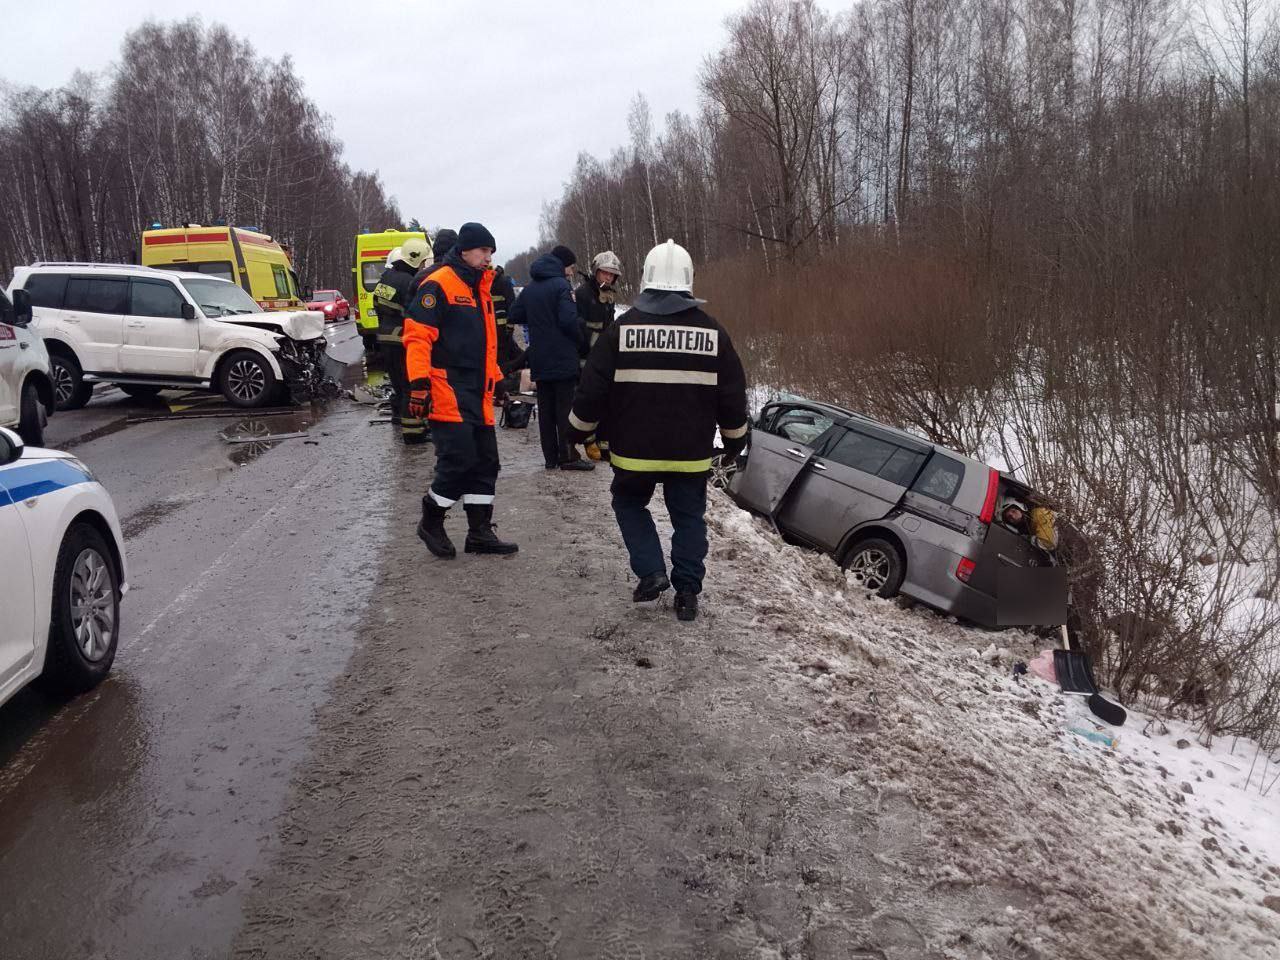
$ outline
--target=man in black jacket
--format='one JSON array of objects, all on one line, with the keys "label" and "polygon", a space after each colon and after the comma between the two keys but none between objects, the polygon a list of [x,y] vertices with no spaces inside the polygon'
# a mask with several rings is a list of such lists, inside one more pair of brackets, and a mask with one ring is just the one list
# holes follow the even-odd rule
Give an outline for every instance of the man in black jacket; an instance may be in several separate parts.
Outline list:
[{"label": "man in black jacket", "polygon": [[[738,456],[749,430],[744,369],[725,328],[699,308],[703,302],[692,297],[693,264],[686,250],[670,240],[650,251],[645,261],[641,291],[631,309],[604,332],[588,358],[569,418],[576,436],[585,436],[607,419],[611,449],[613,507],[638,583],[632,598],[637,602],[653,600],[674,584],[676,614],[682,622],[696,619],[708,545],[705,519],[706,487],[718,425],[727,458]],[[672,523],[671,576],[669,581],[661,544],[648,504],[660,482]]]},{"label": "man in black jacket", "polygon": [[576,261],[575,253],[561,245],[535,260],[530,267],[532,283],[524,289],[511,310],[510,323],[528,324],[529,344],[527,356],[531,376],[536,382],[541,445],[546,469],[593,470],[595,465],[579,456],[569,436],[569,414],[579,373],[580,329],[578,316],[568,278]]},{"label": "man in black jacket", "polygon": [[373,304],[378,320],[377,344],[385,359],[386,367],[392,388],[392,421],[401,426],[402,441],[409,445],[426,442],[425,425],[417,418],[407,414],[408,394],[402,336],[405,306],[414,283],[415,273],[426,259],[428,248],[426,242],[419,238],[409,238],[392,254],[393,262],[385,269],[372,293]]}]

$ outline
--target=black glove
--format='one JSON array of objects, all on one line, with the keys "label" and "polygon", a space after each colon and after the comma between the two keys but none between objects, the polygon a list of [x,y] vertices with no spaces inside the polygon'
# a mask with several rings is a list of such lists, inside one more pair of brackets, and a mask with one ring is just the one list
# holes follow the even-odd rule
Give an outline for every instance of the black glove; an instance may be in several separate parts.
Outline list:
[{"label": "black glove", "polygon": [[746,435],[742,437],[733,439],[726,439],[722,437],[723,452],[722,457],[722,463],[730,463],[736,460],[746,447]]},{"label": "black glove", "polygon": [[505,403],[509,395],[508,385],[504,379],[500,379],[496,381],[494,389],[494,400],[500,404]]}]

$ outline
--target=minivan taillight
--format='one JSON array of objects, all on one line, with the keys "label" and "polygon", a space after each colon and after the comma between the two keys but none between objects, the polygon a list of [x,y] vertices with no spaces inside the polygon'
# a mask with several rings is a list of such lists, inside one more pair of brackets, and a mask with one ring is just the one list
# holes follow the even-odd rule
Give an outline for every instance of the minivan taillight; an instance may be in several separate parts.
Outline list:
[{"label": "minivan taillight", "polygon": [[955,572],[955,576],[962,582],[968,584],[975,567],[975,562],[967,558],[962,558],[957,565]]},{"label": "minivan taillight", "polygon": [[988,525],[994,520],[999,480],[999,472],[989,467],[988,486],[981,513],[979,518],[982,523]]}]

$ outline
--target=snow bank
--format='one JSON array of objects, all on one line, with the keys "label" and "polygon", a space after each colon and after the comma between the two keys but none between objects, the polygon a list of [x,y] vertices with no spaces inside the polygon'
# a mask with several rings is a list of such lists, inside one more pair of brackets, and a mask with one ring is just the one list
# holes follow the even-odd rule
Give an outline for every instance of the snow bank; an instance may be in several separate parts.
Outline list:
[{"label": "snow bank", "polygon": [[[1280,957],[1280,786],[1262,798],[1256,768],[1249,791],[1243,789],[1255,747],[1220,741],[1211,751],[1196,744],[1184,729],[1144,733],[1146,718],[1133,713],[1125,728],[1103,731],[1082,703],[1038,679],[1012,675],[1013,660],[1030,660],[1046,642],[1022,631],[982,632],[920,607],[911,609],[852,590],[829,558],[784,544],[762,519],[751,518],[717,493],[708,512],[713,534],[710,591],[741,606],[742,628],[776,635],[776,651],[767,664],[782,685],[806,690],[813,701],[812,736],[842,738],[859,777],[884,797],[905,797],[922,815],[923,840],[885,856],[917,859],[922,897],[942,903],[953,897],[987,897],[994,906],[981,929],[953,929],[942,949],[948,957],[1071,957],[1100,954],[1118,958],[1268,958]],[[1119,742],[1109,749],[1087,735],[1111,732]]]}]

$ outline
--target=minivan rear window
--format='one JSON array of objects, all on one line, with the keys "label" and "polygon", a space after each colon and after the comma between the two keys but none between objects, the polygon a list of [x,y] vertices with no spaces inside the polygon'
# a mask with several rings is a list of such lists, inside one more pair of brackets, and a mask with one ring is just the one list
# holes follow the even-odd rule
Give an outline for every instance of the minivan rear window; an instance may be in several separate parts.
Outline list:
[{"label": "minivan rear window", "polygon": [[65,309],[113,315],[117,314],[122,315],[127,311],[129,284],[126,279],[88,277],[73,277],[69,278],[65,300]]},{"label": "minivan rear window", "polygon": [[960,462],[939,453],[935,452],[912,487],[914,491],[946,503],[952,503],[959,489],[964,475],[964,467]]},{"label": "minivan rear window", "polygon": [[64,294],[68,279],[66,274],[46,273],[35,273],[28,276],[24,284],[24,289],[30,294],[33,306],[54,309],[61,309],[63,305]]}]

